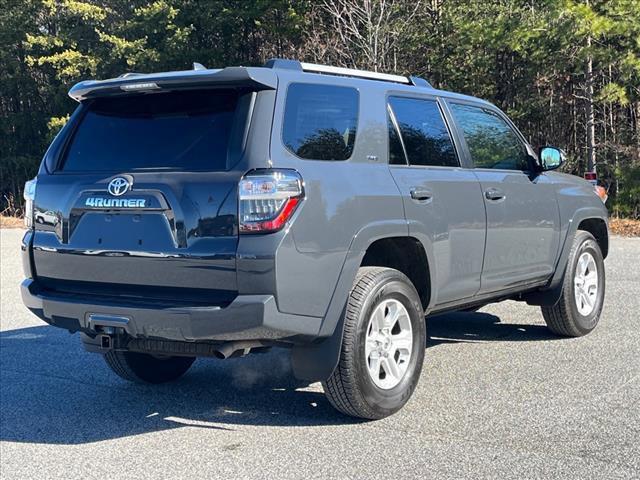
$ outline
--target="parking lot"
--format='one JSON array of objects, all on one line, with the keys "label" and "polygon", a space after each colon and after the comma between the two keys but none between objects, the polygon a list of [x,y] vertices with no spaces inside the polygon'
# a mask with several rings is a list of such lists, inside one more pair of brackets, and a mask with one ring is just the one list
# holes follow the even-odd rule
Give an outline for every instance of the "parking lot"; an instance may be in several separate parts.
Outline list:
[{"label": "parking lot", "polygon": [[488,306],[477,313],[449,314],[427,320],[429,338],[421,381],[408,405],[397,415],[378,422],[361,422],[336,414],[325,399],[319,384],[305,385],[292,379],[286,350],[229,360],[200,359],[182,380],[162,386],[131,385],[112,374],[99,356],[84,352],[77,336],[45,325],[22,306],[18,288],[22,275],[19,256],[20,230],[0,230],[1,252],[0,413],[0,478],[359,478],[640,478],[640,270],[640,239],[613,238],[607,266],[607,295],[601,324],[591,335],[578,339],[560,339],[547,332],[539,309],[510,301]]}]

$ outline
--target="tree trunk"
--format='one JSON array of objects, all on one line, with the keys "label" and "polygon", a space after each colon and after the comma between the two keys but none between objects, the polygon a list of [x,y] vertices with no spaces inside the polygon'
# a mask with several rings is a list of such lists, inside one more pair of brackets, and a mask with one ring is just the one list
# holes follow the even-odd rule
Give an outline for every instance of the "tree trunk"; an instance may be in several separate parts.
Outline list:
[{"label": "tree trunk", "polygon": [[593,59],[590,51],[592,40],[590,34],[587,38],[587,49],[589,49],[586,67],[586,87],[587,109],[587,171],[596,171],[596,153],[595,130],[595,117],[594,98]]}]

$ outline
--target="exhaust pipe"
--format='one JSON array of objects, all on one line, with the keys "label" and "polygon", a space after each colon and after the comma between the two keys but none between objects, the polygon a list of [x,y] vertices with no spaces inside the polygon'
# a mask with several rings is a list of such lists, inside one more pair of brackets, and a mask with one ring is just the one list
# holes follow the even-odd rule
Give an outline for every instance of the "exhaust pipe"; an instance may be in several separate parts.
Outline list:
[{"label": "exhaust pipe", "polygon": [[262,347],[265,346],[263,342],[259,341],[234,341],[223,344],[216,348],[215,355],[221,359],[225,359],[235,357],[239,357],[249,354],[252,348]]}]

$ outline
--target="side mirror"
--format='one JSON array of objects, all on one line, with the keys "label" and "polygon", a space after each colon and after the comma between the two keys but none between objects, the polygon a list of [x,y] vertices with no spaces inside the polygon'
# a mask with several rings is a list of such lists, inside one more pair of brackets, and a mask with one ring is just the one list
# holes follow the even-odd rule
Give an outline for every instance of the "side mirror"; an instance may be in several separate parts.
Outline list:
[{"label": "side mirror", "polygon": [[540,149],[539,153],[539,157],[542,170],[545,171],[553,170],[558,168],[564,163],[565,157],[563,152],[559,149],[555,147],[545,146]]}]

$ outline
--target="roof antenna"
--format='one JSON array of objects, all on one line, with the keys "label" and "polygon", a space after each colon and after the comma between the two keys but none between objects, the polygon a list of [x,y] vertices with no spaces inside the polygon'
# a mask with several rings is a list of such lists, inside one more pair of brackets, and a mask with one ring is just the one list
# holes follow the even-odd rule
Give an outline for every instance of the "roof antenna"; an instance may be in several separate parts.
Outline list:
[{"label": "roof antenna", "polygon": [[206,70],[206,67],[202,65],[203,64],[197,62],[193,62],[193,70]]}]

